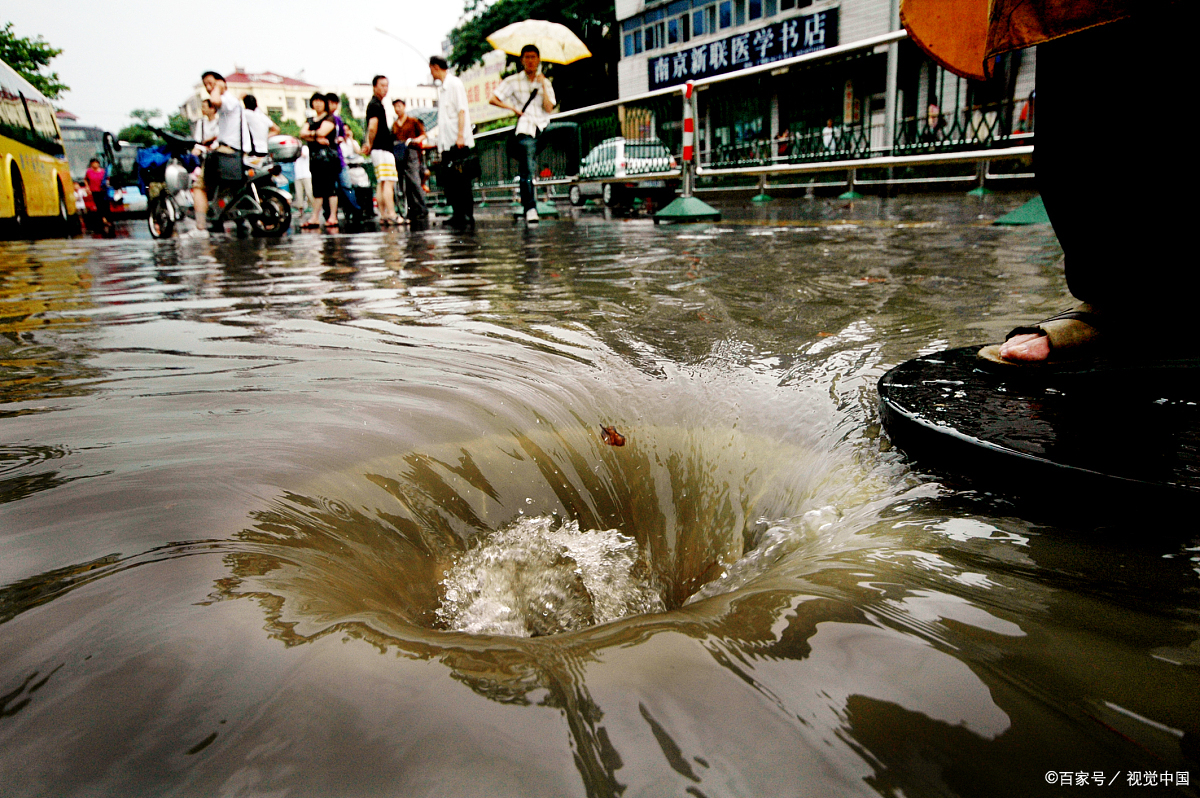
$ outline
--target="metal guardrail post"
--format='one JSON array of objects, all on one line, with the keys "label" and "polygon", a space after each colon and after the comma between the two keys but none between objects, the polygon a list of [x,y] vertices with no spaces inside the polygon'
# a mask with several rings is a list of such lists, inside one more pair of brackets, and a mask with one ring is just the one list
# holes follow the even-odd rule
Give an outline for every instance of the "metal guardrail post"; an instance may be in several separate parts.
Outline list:
[{"label": "metal guardrail post", "polygon": [[682,196],[676,198],[669,204],[655,214],[654,220],[656,224],[662,222],[681,222],[716,221],[722,218],[719,211],[693,195],[695,179],[696,153],[694,144],[695,132],[695,121],[697,105],[693,81],[688,81],[682,94],[683,132],[682,159]]},{"label": "metal guardrail post", "polygon": [[850,200],[862,198],[862,195],[855,190],[856,168],[851,168],[847,170],[847,191],[838,196],[839,199],[848,199]]},{"label": "metal guardrail post", "polygon": [[980,160],[977,164],[977,179],[978,183],[976,187],[967,193],[972,196],[982,197],[994,193],[985,186],[986,175],[990,164],[990,160]]}]

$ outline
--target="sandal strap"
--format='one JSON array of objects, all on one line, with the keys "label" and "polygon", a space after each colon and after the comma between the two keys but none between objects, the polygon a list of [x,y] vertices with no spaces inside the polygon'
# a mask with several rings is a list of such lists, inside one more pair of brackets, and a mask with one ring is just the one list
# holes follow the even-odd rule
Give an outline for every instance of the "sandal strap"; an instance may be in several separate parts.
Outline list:
[{"label": "sandal strap", "polygon": [[1076,309],[1070,309],[1043,320],[1036,325],[1030,326],[1020,326],[1015,328],[1007,334],[1005,341],[1019,335],[1029,334],[1046,336],[1048,335],[1041,325],[1056,321],[1065,321],[1070,320],[1079,321],[1100,332],[1103,325],[1097,314],[1092,312]]}]

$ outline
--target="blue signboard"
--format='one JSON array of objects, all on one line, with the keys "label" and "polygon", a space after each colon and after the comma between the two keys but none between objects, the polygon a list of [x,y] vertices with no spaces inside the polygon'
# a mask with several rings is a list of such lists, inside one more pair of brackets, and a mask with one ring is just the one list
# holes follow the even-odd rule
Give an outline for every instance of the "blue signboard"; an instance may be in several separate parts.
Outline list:
[{"label": "blue signboard", "polygon": [[760,65],[836,46],[838,39],[838,8],[834,8],[768,25],[760,28],[691,47],[675,52],[648,58],[649,89],[653,90]]}]

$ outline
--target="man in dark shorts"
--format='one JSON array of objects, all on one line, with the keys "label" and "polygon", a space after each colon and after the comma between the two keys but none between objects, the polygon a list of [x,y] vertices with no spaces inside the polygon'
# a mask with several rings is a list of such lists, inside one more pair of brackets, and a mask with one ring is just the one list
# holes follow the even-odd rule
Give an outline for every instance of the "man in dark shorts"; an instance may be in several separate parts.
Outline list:
[{"label": "man in dark shorts", "polygon": [[395,147],[398,168],[408,211],[407,216],[410,222],[427,219],[428,213],[422,184],[423,170],[421,152],[426,132],[423,123],[418,119],[408,116],[404,100],[398,98],[392,102],[397,118],[393,125],[393,133],[396,142]]}]

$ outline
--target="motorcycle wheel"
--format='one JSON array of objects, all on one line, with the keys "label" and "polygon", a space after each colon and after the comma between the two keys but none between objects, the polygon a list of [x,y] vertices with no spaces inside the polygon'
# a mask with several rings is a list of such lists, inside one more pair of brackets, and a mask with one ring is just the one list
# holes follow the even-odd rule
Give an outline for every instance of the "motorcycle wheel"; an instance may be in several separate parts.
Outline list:
[{"label": "motorcycle wheel", "polygon": [[281,194],[271,189],[259,189],[260,203],[263,209],[263,214],[249,217],[248,220],[254,235],[266,237],[281,237],[291,226],[291,208],[286,198]]},{"label": "motorcycle wheel", "polygon": [[169,194],[162,192],[155,200],[147,217],[147,223],[152,237],[157,239],[170,237],[173,233],[178,213],[174,199]]}]

